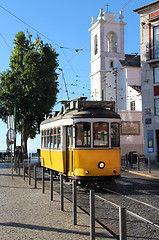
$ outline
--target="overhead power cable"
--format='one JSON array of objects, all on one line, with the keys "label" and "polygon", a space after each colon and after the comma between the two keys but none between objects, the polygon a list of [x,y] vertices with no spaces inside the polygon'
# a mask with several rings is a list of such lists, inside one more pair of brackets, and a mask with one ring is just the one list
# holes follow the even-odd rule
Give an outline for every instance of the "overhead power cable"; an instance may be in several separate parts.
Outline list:
[{"label": "overhead power cable", "polygon": [[62,46],[46,36],[46,35],[41,32],[26,22],[11,12],[2,6],[0,4],[0,8],[7,12],[8,13],[21,22],[36,32],[42,36],[46,39],[53,43],[54,44],[58,47],[62,49],[62,48],[64,49],[75,50],[77,54],[80,50],[84,50],[83,49],[79,49],[71,48],[63,46]]},{"label": "overhead power cable", "polygon": [[33,30],[38,33],[42,36],[46,38],[48,40],[57,46],[60,47],[60,45],[50,39],[45,35],[33,27],[32,26],[21,19],[14,14],[12,13],[8,10],[2,6],[0,4],[0,8],[1,8],[14,17],[24,24],[26,25]]},{"label": "overhead power cable", "polygon": [[133,0],[129,0],[117,13],[116,15],[126,7],[130,2],[131,1]]},{"label": "overhead power cable", "polygon": [[11,49],[5,39],[1,33],[0,34],[0,35],[8,48],[10,51],[11,53]]}]

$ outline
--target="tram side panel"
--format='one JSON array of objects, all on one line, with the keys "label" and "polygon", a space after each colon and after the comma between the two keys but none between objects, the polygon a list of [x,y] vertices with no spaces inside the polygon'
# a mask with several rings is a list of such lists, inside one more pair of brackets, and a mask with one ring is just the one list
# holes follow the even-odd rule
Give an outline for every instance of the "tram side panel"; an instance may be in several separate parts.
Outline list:
[{"label": "tram side panel", "polygon": [[61,151],[44,150],[41,150],[41,166],[54,170],[59,172],[64,173],[66,172],[66,156],[65,152]]}]

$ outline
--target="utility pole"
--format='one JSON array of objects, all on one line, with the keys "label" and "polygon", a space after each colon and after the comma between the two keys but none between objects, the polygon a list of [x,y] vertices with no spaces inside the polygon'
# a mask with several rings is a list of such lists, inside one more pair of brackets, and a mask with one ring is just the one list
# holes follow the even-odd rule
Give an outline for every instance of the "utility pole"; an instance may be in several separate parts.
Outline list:
[{"label": "utility pole", "polygon": [[113,68],[113,74],[115,77],[115,82],[116,96],[116,112],[118,112],[118,100],[117,87],[118,89],[117,82],[117,78],[118,70],[117,72],[118,68]]},{"label": "utility pole", "polygon": [[14,157],[15,159],[16,145],[16,104],[17,106],[16,101],[17,103],[16,96],[15,98],[14,111],[14,129],[15,133],[14,146]]}]

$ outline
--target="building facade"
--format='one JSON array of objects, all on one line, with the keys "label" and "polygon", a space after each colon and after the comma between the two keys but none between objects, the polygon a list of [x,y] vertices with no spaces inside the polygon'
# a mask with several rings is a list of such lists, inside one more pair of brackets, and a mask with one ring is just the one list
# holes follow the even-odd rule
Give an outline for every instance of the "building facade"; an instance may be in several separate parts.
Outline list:
[{"label": "building facade", "polygon": [[140,14],[140,35],[141,57],[141,80],[142,100],[143,114],[144,136],[144,148],[145,156],[150,158],[152,160],[159,162],[159,0],[152,3],[141,7],[135,10],[134,11]]},{"label": "building facade", "polygon": [[126,24],[123,20],[123,14],[121,10],[118,21],[116,19],[116,15],[108,11],[104,12],[100,8],[100,13],[96,22],[93,16],[92,19],[92,25],[89,30],[91,33],[91,73],[90,77],[91,81],[91,99],[94,100],[114,101],[116,106],[116,110],[120,115],[122,119],[121,124],[121,154],[122,156],[131,151],[136,151],[140,155],[144,155],[143,125],[142,124],[142,109],[141,86],[141,78],[140,57],[136,54],[125,54],[124,49],[124,28]]}]

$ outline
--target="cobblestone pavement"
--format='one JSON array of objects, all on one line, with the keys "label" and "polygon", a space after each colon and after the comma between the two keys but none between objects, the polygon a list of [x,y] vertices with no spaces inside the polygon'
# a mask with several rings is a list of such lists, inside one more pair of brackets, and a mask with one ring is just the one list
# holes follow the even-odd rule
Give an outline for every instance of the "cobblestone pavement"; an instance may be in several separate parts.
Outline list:
[{"label": "cobblestone pavement", "polygon": [[[46,190],[45,194],[42,194],[41,187],[40,183],[38,183],[38,188],[35,190],[33,184],[29,186],[26,178],[25,182],[21,176],[13,176],[13,180],[11,177],[11,172],[10,168],[2,168],[0,165],[0,239],[7,240],[17,240],[26,239],[24,240],[32,239],[30,240],[39,239],[46,240],[63,239],[67,240],[72,239],[76,239],[80,240],[90,239],[90,226],[89,222],[90,220],[88,215],[79,209],[77,215],[77,225],[73,225],[72,214],[72,203],[65,199],[64,200],[64,211],[60,211],[60,196],[54,191],[54,200],[50,202],[50,194],[49,190]],[[96,223],[96,239],[115,239],[104,229]]]}]

